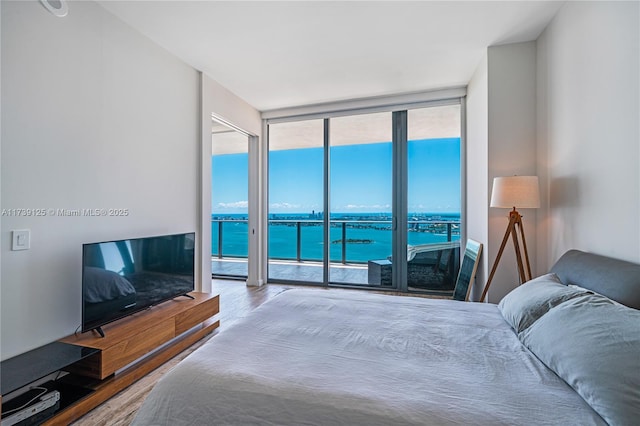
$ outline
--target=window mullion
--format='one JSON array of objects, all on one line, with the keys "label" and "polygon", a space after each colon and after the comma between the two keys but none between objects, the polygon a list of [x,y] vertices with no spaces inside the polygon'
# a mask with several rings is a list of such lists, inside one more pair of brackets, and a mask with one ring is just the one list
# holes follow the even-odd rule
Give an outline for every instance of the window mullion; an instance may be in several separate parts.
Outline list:
[{"label": "window mullion", "polygon": [[393,116],[393,203],[392,210],[393,208],[392,266],[393,283],[399,291],[407,291],[407,235],[406,231],[407,225],[407,183],[408,179],[407,168],[407,111],[394,111]]}]

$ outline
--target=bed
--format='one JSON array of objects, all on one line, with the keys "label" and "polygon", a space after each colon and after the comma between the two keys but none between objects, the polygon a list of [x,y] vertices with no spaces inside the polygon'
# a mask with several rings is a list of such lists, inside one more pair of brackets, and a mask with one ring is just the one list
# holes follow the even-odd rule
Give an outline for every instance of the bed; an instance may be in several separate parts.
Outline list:
[{"label": "bed", "polygon": [[567,425],[638,424],[640,410],[640,265],[571,250],[546,274],[516,288],[497,305],[356,292],[339,292],[316,289],[288,290],[270,300],[194,352],[159,381],[138,412],[132,425],[463,425]]}]

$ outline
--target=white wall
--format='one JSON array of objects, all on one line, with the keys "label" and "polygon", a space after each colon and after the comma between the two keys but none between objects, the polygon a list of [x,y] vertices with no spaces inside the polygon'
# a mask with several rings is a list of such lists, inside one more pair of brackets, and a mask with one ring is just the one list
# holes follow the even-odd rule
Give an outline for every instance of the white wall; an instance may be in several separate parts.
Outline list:
[{"label": "white wall", "polygon": [[[480,64],[468,87],[467,113],[468,153],[467,187],[468,233],[486,244],[483,262],[489,269],[493,263],[506,225],[506,211],[490,208],[486,222],[482,207],[474,204],[488,201],[493,177],[514,174],[538,174],[541,186],[541,209],[522,211],[534,276],[543,273],[568,249],[575,248],[638,262],[640,258],[640,89],[640,11],[638,2],[567,2],[536,42],[489,47],[487,61]],[[491,288],[489,300],[495,302],[518,282],[512,246],[508,245]],[[471,161],[475,156],[485,156],[483,141],[485,130],[488,134],[487,170]],[[489,235],[483,235],[483,226]],[[486,118],[487,128],[482,128]],[[483,279],[488,278],[488,268]]]},{"label": "white wall", "polygon": [[[200,179],[201,201],[199,206],[200,210],[200,226],[202,230],[201,249],[203,260],[201,264],[201,276],[211,276],[211,175],[211,144],[212,114],[251,135],[258,136],[262,134],[262,120],[260,114],[257,110],[206,75],[201,74],[202,105],[201,154]],[[257,230],[255,234],[250,234],[249,249],[251,259],[249,267],[248,285],[257,285],[264,277],[259,276],[260,264],[260,253],[258,245],[258,237],[265,234],[262,228],[260,214],[262,210],[260,206],[262,198],[258,190],[261,186],[259,165],[257,161],[260,152],[251,152],[250,158],[249,201],[249,228]],[[211,280],[202,280],[202,291],[210,291]],[[256,145],[262,143],[260,138],[252,138],[249,144]],[[258,146],[249,148],[255,150]]]},{"label": "white wall", "polygon": [[537,112],[538,118],[538,167],[545,177],[543,192],[547,207],[538,225],[540,241],[545,241],[546,250],[540,252],[539,269],[544,270],[568,249],[575,248],[638,262],[640,258],[640,120],[639,97],[640,11],[638,2],[567,2],[539,39],[537,45],[538,64]]},{"label": "white wall", "polygon": [[[49,14],[39,2],[3,2],[1,6],[2,101],[1,204],[2,209],[35,208],[47,209],[125,208],[130,211],[127,217],[57,217],[48,213],[43,217],[3,217],[1,225],[1,358],[7,358],[74,332],[81,320],[81,244],[88,242],[195,230],[198,224],[198,166],[200,159],[199,77],[197,72],[158,47],[92,2],[69,2],[69,16],[60,19]],[[31,229],[31,250],[10,252],[10,230],[23,228]]]},{"label": "white wall", "polygon": [[482,243],[485,251],[481,258],[471,296],[471,300],[479,300],[487,278],[489,264],[486,252],[488,239],[488,209],[490,185],[488,179],[488,133],[488,65],[486,54],[475,72],[467,88],[466,114],[467,118],[466,159],[466,231],[467,237]]},{"label": "white wall", "polygon": [[[535,42],[529,42],[488,47],[488,128],[489,134],[488,171],[489,194],[491,194],[494,177],[518,175],[536,175],[536,51]],[[519,285],[519,276],[516,264],[515,252],[512,242],[508,241],[488,294],[488,301],[496,303],[511,290]],[[491,266],[493,265],[508,224],[508,209],[489,208],[488,221],[488,249],[485,253]],[[532,275],[536,276],[536,240],[535,235],[536,209],[521,209],[527,245],[532,266]]]},{"label": "white wall", "polygon": [[[508,210],[489,208],[490,196],[494,177],[516,175],[536,175],[536,115],[535,86],[536,54],[534,42],[528,42],[488,47],[486,56],[478,66],[468,86],[467,113],[467,224],[468,236],[484,244],[482,259],[482,271],[478,274],[473,296],[474,300],[478,299],[487,280],[508,224]],[[518,285],[519,281],[513,245],[509,239],[488,294],[488,301],[497,303],[503,296]],[[535,276],[536,240],[535,236],[536,210],[523,210],[526,237],[532,263],[532,272]]]}]

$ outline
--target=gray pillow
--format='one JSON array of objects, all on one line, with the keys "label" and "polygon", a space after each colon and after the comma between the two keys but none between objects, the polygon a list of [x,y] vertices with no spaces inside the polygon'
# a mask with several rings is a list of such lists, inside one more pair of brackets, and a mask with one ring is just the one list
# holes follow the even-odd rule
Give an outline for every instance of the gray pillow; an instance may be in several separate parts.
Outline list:
[{"label": "gray pillow", "polygon": [[527,282],[516,288],[509,293],[500,301],[498,306],[504,318],[518,334],[527,328],[552,308],[557,305],[565,301],[586,293],[583,289],[570,288],[561,283],[556,274],[551,273],[536,278]]},{"label": "gray pillow", "polygon": [[610,425],[627,425],[636,424],[640,418],[640,311],[613,302],[603,296],[595,294],[586,294],[563,303],[555,307],[519,335],[520,340],[544,363],[568,384]]}]

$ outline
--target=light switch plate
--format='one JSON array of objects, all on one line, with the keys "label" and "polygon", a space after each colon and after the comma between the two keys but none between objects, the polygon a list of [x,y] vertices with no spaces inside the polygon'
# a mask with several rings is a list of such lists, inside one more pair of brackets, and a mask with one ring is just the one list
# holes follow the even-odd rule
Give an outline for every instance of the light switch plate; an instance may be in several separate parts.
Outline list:
[{"label": "light switch plate", "polygon": [[12,251],[22,250],[26,250],[30,249],[30,229],[25,229],[21,230],[12,230]]}]

